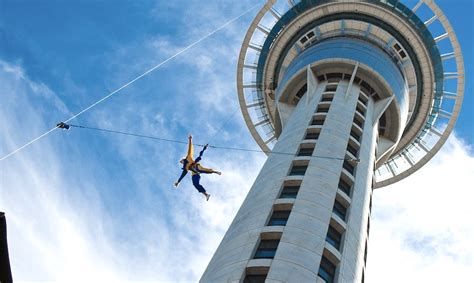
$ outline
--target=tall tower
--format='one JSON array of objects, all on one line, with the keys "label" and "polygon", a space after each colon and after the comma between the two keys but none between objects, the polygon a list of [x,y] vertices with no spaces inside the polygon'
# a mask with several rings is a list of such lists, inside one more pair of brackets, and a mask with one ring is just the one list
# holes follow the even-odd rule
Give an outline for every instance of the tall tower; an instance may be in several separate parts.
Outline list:
[{"label": "tall tower", "polygon": [[397,0],[289,0],[282,3],[271,0],[264,5],[253,21],[245,37],[238,62],[237,85],[241,110],[252,135],[263,150],[270,153],[267,160],[201,279],[202,282],[364,282],[364,277],[373,190],[396,182],[410,175],[429,161],[445,142],[455,123],[462,103],[464,82],[464,69],[460,46],[446,17],[432,0],[422,0],[411,9]]}]

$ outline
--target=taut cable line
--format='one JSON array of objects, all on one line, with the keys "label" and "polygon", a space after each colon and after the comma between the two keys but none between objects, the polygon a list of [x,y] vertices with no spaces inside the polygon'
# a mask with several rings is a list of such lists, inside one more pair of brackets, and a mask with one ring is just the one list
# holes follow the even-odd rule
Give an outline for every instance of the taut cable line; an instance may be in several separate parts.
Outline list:
[{"label": "taut cable line", "polygon": [[[70,127],[90,130],[123,135],[135,137],[155,140],[167,142],[183,144],[189,143],[184,141],[179,140],[169,139],[153,136],[141,134],[127,132],[108,129],[79,125],[60,123],[61,124],[60,128],[67,129]],[[228,150],[249,152],[260,153],[286,155],[296,156],[296,153],[272,151],[269,152],[258,149],[250,149],[234,147],[229,147],[214,145],[210,145],[207,147],[211,148]],[[359,159],[343,158],[327,156],[313,155],[308,156],[309,157],[325,159],[340,160],[344,160],[356,162],[359,162]],[[202,144],[193,144],[199,146],[205,146]]]},{"label": "taut cable line", "polygon": [[[204,40],[210,37],[227,26],[236,21],[257,7],[261,5],[260,3],[250,8],[238,16],[228,21],[220,26],[216,29],[195,41],[176,53],[143,73],[120,87],[105,96],[84,109],[64,121],[66,123],[76,118],[101,103],[107,100],[114,95],[143,77],[154,71],[173,59],[183,53],[190,49]],[[2,161],[39,140],[52,132],[59,127],[55,126],[37,137],[2,157],[0,159]]]}]

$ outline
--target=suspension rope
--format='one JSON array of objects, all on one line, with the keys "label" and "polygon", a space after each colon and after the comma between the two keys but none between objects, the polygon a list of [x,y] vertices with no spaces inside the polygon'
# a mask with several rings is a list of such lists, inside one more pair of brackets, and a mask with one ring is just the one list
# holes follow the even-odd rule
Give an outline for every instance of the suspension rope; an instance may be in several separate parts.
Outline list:
[{"label": "suspension rope", "polygon": [[240,108],[239,104],[238,103],[234,110],[232,114],[228,116],[228,117],[221,125],[212,136],[209,140],[208,143],[211,143],[213,141],[217,134],[219,134],[221,131],[236,114]]},{"label": "suspension rope", "polygon": [[[188,143],[183,141],[177,140],[169,139],[153,136],[120,131],[101,128],[70,124],[59,123],[63,125],[59,128],[67,129],[67,126],[77,128],[103,132],[123,135],[149,139],[168,142],[175,143],[184,144]],[[296,156],[296,153],[281,152],[275,151],[266,151],[255,149],[250,149],[234,147],[229,147],[213,145],[209,145],[208,147],[218,149],[238,151],[260,153],[286,155]],[[315,155],[311,155],[307,157],[326,159],[339,160],[344,160],[358,162],[358,159],[344,158],[325,156]],[[203,144],[194,144],[194,145],[203,147]]]},{"label": "suspension rope", "polygon": [[[204,40],[210,37],[227,26],[236,21],[262,4],[258,3],[238,16],[228,21],[216,29],[190,44],[184,48],[153,67],[149,69],[137,77],[128,82],[105,96],[84,109],[64,121],[66,123],[76,118],[101,103],[107,100],[118,92],[132,84],[138,80],[159,68],[176,57],[195,46]],[[44,133],[23,145],[2,157],[1,156],[0,161],[1,161],[7,158],[16,153],[46,136],[58,128],[57,126],[50,129]]]}]

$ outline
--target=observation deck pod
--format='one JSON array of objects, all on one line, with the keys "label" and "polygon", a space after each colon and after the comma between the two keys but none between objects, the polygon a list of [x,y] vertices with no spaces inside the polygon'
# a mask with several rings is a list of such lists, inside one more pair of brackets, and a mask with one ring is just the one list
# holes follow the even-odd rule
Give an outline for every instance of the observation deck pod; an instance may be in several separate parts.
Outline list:
[{"label": "observation deck pod", "polygon": [[311,90],[320,84],[330,85],[333,79],[345,80],[360,87],[362,93],[374,103],[378,103],[379,112],[374,123],[378,129],[374,188],[382,187],[396,182],[408,176],[420,168],[432,158],[445,142],[454,127],[462,104],[464,89],[464,68],[461,50],[455,34],[446,17],[433,0],[421,0],[411,9],[398,0],[365,0],[351,1],[321,0],[283,1],[269,0],[259,12],[247,32],[239,56],[237,75],[238,96],[243,115],[252,135],[264,152],[270,152],[285,126],[286,121],[298,103],[303,103],[311,94]]}]

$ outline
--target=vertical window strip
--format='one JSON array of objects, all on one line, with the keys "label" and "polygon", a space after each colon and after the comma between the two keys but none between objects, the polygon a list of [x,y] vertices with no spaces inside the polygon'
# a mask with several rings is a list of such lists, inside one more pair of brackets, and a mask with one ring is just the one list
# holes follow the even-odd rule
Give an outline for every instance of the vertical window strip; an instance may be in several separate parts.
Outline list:
[{"label": "vertical window strip", "polygon": [[318,272],[318,276],[328,283],[333,283],[334,281],[336,269],[336,265],[335,265],[331,262],[324,256],[322,256],[320,266]]}]

